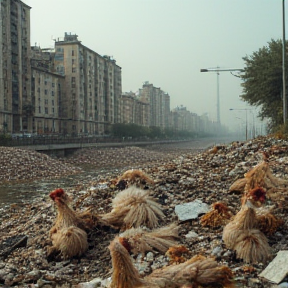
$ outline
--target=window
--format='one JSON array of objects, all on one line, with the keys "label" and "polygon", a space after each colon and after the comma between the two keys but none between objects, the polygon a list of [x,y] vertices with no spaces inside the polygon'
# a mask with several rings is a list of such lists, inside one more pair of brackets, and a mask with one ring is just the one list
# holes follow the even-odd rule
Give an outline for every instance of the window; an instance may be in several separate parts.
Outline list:
[{"label": "window", "polygon": [[54,106],[54,100],[52,100],[52,106]]},{"label": "window", "polygon": [[44,84],[47,85],[47,81],[45,79]]},{"label": "window", "polygon": [[45,107],[45,114],[48,114],[48,107]]},{"label": "window", "polygon": [[49,94],[48,93],[48,90],[46,88],[45,90],[45,95]]},{"label": "window", "polygon": [[55,87],[55,83],[53,81],[52,83],[52,87]]},{"label": "window", "polygon": [[40,114],[41,112],[41,107],[39,105],[38,110]]},{"label": "window", "polygon": [[72,69],[72,73],[75,73],[76,72],[76,68],[74,66]]},{"label": "window", "polygon": [[45,99],[45,105],[48,105],[48,101],[49,100]]},{"label": "window", "polygon": [[54,91],[51,91],[51,95],[54,96]]},{"label": "window", "polygon": [[74,56],[75,52],[74,54],[74,50],[72,50],[72,56]]},{"label": "window", "polygon": [[76,78],[74,77],[71,78],[71,83],[75,83],[76,82]]}]

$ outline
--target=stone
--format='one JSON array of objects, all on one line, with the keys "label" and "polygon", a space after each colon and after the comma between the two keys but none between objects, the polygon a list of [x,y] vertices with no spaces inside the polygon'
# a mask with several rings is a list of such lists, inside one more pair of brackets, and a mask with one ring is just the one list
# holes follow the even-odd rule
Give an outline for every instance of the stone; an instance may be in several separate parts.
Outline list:
[{"label": "stone", "polygon": [[278,284],[285,278],[288,273],[288,268],[287,264],[288,260],[288,251],[286,250],[284,251],[278,251],[277,255],[261,273],[259,276],[273,283]]},{"label": "stone", "polygon": [[200,200],[196,199],[195,201],[178,205],[175,206],[175,212],[178,217],[179,221],[184,221],[198,218],[200,214],[201,215],[204,214],[210,211],[210,208],[208,204],[204,203]]}]

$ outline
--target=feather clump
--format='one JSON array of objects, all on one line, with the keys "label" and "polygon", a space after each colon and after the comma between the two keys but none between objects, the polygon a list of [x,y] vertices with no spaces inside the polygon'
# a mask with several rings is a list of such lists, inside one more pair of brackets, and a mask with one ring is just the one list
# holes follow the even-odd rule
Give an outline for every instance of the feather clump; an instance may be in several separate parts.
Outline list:
[{"label": "feather clump", "polygon": [[212,210],[207,213],[201,217],[200,221],[201,225],[205,227],[206,226],[213,227],[213,228],[225,225],[230,220],[233,215],[229,210],[229,209],[225,204],[220,202],[215,202],[217,203],[212,204]]},{"label": "feather clump", "polygon": [[165,254],[170,260],[170,264],[175,263],[182,263],[186,261],[188,259],[184,256],[182,255],[186,254],[186,256],[189,252],[189,251],[186,247],[182,245],[177,245],[179,246],[173,246],[169,248]]},{"label": "feather clump", "polygon": [[109,248],[112,260],[113,271],[112,276],[112,280],[110,288],[133,288],[137,287],[142,288],[146,287],[155,288],[179,288],[185,285],[193,286],[202,285],[217,285],[217,287],[225,287],[230,288],[235,287],[233,283],[233,275],[231,270],[225,266],[219,266],[215,260],[211,258],[206,258],[203,256],[197,255],[183,263],[167,266],[163,268],[155,270],[149,275],[143,278],[140,277],[138,272],[135,268],[129,253],[119,240],[118,236],[110,243]]},{"label": "feather clump", "polygon": [[256,263],[260,262],[265,263],[270,257],[271,250],[266,237],[259,229],[259,223],[256,215],[255,208],[265,200],[265,190],[260,187],[257,187],[244,195],[242,199],[242,206],[239,212],[235,216],[224,228],[222,238],[227,248],[236,251],[237,258],[242,259],[247,263]]},{"label": "feather clump", "polygon": [[81,256],[88,248],[87,234],[84,230],[85,228],[85,224],[75,211],[70,208],[66,202],[67,202],[69,198],[62,188],[58,188],[50,193],[50,197],[54,202],[56,206],[58,211],[56,220],[54,226],[50,230],[50,237],[52,241],[53,246],[48,251],[48,256],[56,251],[60,252],[64,259],[71,258],[75,256]]},{"label": "feather clump", "polygon": [[136,169],[131,169],[126,171],[117,179],[116,187],[117,186],[123,186],[123,183],[126,183],[126,187],[129,186],[134,185],[140,187],[147,184],[154,184],[154,181],[144,172],[140,170]]},{"label": "feather clump", "polygon": [[247,172],[245,173],[243,178],[237,180],[229,187],[229,192],[237,191],[235,192],[247,192],[252,190],[258,187],[262,187],[266,192],[266,197],[270,198],[273,200],[283,200],[283,194],[288,194],[288,180],[279,178],[274,176],[269,165],[267,155],[262,154],[263,160]]},{"label": "feather clump", "polygon": [[266,235],[273,235],[278,229],[284,225],[284,220],[282,219],[280,219],[275,216],[269,211],[268,212],[263,209],[257,209],[256,214],[257,219],[259,224],[259,229]]},{"label": "feather clump", "polygon": [[173,223],[167,226],[159,228],[151,231],[147,231],[141,228],[132,228],[120,234],[121,240],[124,244],[122,245],[126,247],[128,251],[134,254],[142,253],[143,256],[147,251],[152,251],[156,250],[164,254],[170,247],[176,245],[179,238],[178,233],[178,228],[177,224]]},{"label": "feather clump", "polygon": [[141,226],[145,226],[151,229],[156,228],[160,219],[165,218],[160,205],[150,196],[150,192],[148,190],[144,190],[135,186],[132,186],[118,193],[112,201],[112,211],[106,214],[100,215],[102,221],[105,222],[114,227],[121,228],[121,230],[129,229],[133,227],[136,228]]}]

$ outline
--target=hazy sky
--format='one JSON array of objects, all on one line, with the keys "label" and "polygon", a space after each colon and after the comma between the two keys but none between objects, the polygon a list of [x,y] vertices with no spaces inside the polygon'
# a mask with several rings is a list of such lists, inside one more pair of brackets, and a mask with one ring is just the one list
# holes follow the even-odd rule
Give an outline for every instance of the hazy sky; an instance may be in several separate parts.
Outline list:
[{"label": "hazy sky", "polygon": [[[122,69],[122,92],[137,91],[146,80],[166,92],[171,96],[171,109],[181,105],[186,106],[188,110],[200,115],[206,112],[211,120],[216,120],[217,110],[217,77],[216,72],[200,73],[200,68],[244,68],[242,57],[249,55],[266,45],[272,39],[282,39],[282,0],[80,0],[52,0],[48,1],[36,0],[22,0],[31,7],[31,45],[39,44],[42,48],[53,47],[54,43],[52,39],[63,38],[65,32],[71,32],[78,35],[78,39],[86,46],[100,54],[112,56]],[[239,96],[242,92],[240,79],[227,72],[221,72],[219,78],[220,103],[221,123],[235,128],[245,123],[245,111],[229,111],[229,108],[242,109],[247,107],[245,103],[239,100]]]}]

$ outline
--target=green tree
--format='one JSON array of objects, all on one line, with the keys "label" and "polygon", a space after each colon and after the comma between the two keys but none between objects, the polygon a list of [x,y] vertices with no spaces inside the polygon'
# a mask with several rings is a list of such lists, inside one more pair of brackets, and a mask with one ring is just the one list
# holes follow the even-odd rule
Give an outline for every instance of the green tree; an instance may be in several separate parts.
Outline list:
[{"label": "green tree", "polygon": [[243,57],[245,64],[244,73],[240,76],[243,81],[242,85],[243,87],[243,94],[240,96],[243,100],[251,105],[259,108],[259,117],[263,120],[265,117],[269,122],[268,127],[271,132],[275,131],[279,126],[283,124],[283,111],[282,88],[282,44],[281,40],[272,40],[267,45],[261,48],[250,56]]}]

